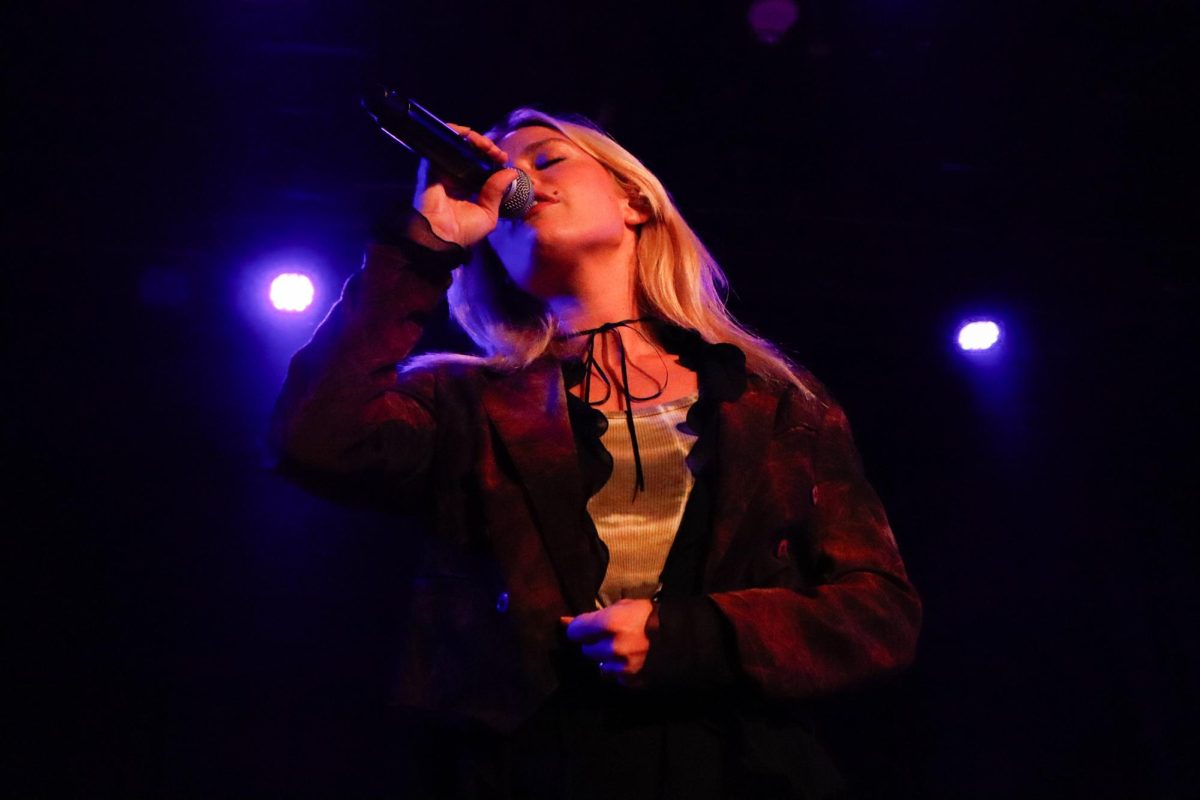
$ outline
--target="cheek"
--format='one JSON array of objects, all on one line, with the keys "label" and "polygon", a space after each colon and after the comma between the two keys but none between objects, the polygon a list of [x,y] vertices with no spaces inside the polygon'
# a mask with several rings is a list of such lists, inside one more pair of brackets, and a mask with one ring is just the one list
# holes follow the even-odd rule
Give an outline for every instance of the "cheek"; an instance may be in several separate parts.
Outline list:
[{"label": "cheek", "polygon": [[624,197],[617,191],[610,178],[606,178],[605,182],[595,186],[589,198],[589,209],[592,220],[597,228],[610,229],[620,231],[624,229],[626,220],[625,215]]}]

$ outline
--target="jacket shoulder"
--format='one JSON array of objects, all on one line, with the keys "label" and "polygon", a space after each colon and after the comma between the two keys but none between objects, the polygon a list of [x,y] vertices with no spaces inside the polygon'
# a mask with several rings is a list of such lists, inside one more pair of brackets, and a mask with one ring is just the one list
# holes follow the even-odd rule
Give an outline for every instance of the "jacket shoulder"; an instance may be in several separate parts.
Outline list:
[{"label": "jacket shoulder", "polygon": [[450,352],[433,352],[414,356],[397,366],[401,381],[424,385],[449,387],[460,386],[476,386],[491,369],[485,359],[474,355]]},{"label": "jacket shoulder", "polygon": [[791,371],[792,381],[756,379],[751,380],[762,390],[771,391],[779,394],[779,404],[777,418],[777,429],[784,430],[798,427],[819,428],[830,410],[840,407],[825,384],[804,366],[793,364]]}]

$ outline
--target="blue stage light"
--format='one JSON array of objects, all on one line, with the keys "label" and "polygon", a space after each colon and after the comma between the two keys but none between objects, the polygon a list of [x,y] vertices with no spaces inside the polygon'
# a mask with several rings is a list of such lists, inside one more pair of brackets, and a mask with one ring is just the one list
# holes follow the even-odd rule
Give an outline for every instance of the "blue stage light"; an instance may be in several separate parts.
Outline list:
[{"label": "blue stage light", "polygon": [[960,349],[966,352],[978,352],[992,350],[999,345],[1002,334],[1001,326],[995,321],[988,319],[978,319],[966,322],[960,326],[957,336],[957,342]]},{"label": "blue stage light", "polygon": [[308,276],[300,273],[289,272],[277,275],[271,282],[269,293],[271,302],[275,309],[286,312],[297,313],[306,310],[313,302],[315,291],[313,283]]}]

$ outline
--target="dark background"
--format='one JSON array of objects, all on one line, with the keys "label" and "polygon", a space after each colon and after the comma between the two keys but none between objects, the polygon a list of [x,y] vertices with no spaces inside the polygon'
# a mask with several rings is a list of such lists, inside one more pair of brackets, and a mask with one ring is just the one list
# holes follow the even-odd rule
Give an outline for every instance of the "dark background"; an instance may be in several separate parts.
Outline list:
[{"label": "dark background", "polygon": [[[356,102],[366,81],[385,76],[444,117],[482,128],[519,103],[588,114],[656,171],[733,279],[733,311],[816,371],[845,405],[928,612],[918,664],[904,676],[824,703],[827,744],[861,797],[1193,797],[1197,787],[1196,529],[1188,467],[1197,446],[1192,381],[1200,215],[1193,158],[1200,17],[1193,2],[974,3],[925,0],[801,1],[799,22],[773,47],[758,42],[746,20],[747,4],[357,3],[216,0],[152,5],[44,3],[7,12],[4,303],[7,562],[19,572],[6,618],[17,644],[7,651],[20,745],[5,752],[6,787],[15,794],[242,796],[396,794],[383,703],[391,628],[403,604],[405,534],[395,521],[315,500],[270,475],[260,437],[289,353],[303,343],[358,260],[373,218],[410,194],[414,160],[372,129]],[[291,319],[264,310],[264,279],[282,257],[309,266],[319,283],[315,310]],[[955,323],[973,313],[994,313],[1008,325],[1001,359],[981,365],[954,352]],[[428,345],[462,341],[443,323]]]}]

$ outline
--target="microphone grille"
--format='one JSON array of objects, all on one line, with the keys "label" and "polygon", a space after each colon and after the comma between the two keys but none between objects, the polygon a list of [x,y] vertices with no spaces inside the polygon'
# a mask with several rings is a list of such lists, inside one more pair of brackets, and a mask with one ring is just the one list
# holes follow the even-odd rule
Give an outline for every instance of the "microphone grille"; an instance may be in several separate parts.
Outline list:
[{"label": "microphone grille", "polygon": [[523,170],[518,170],[518,175],[506,189],[499,210],[500,216],[509,219],[523,219],[534,203],[534,193],[529,176]]}]

